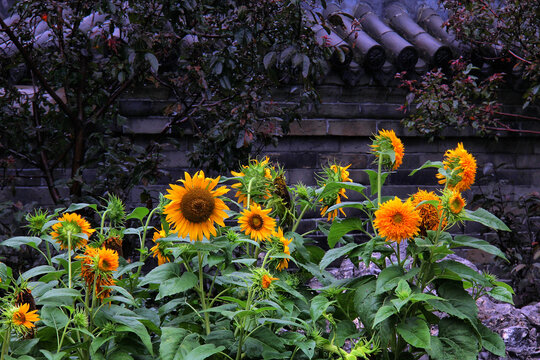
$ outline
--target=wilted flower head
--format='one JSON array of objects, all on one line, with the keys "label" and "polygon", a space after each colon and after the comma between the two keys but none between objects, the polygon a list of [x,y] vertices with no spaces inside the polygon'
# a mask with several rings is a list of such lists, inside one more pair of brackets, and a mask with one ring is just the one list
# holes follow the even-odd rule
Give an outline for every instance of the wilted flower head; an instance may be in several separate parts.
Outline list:
[{"label": "wilted flower head", "polygon": [[[85,281],[88,288],[94,290],[96,296],[102,299],[109,297],[112,289],[104,288],[106,286],[112,286],[116,283],[113,277],[113,272],[116,271],[119,265],[118,260],[118,255],[115,250],[106,249],[105,247],[99,248],[94,248],[86,246],[85,254],[75,257],[82,260],[81,271],[81,275]],[[95,290],[93,288],[95,283]]]},{"label": "wilted flower head", "polygon": [[380,130],[377,136],[376,135],[372,145],[370,145],[372,151],[375,155],[377,159],[382,158],[382,164],[387,168],[394,170],[398,169],[402,163],[404,154],[404,147],[400,139],[395,134],[394,130]]},{"label": "wilted flower head", "polygon": [[[434,192],[430,192],[423,190],[418,190],[418,192],[412,195],[411,198],[412,203],[418,212],[421,218],[420,230],[423,235],[425,235],[427,230],[435,231],[439,228],[439,224],[443,215],[440,199]],[[440,228],[444,228],[446,222],[444,218]],[[427,203],[420,204],[425,201],[435,202],[437,204]]]}]

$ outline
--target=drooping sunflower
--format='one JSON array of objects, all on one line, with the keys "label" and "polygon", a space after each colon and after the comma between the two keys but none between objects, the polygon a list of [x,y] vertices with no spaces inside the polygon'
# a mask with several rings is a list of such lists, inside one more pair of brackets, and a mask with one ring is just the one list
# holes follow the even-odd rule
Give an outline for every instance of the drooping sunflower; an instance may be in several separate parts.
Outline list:
[{"label": "drooping sunflower", "polygon": [[380,205],[380,207],[375,213],[374,227],[377,229],[379,235],[386,238],[387,241],[393,241],[400,243],[402,240],[411,238],[419,232],[419,228],[421,221],[420,215],[410,200],[403,202],[398,198],[396,196],[395,198],[387,201]]},{"label": "drooping sunflower", "polygon": [[[274,249],[275,252],[288,255],[290,256],[291,254],[289,246],[292,242],[292,238],[290,239],[285,238],[281,227],[278,227],[278,230],[273,233],[272,238],[271,245]],[[276,258],[273,260],[277,260],[276,270],[280,271],[288,268],[289,263],[289,259],[283,258]]]},{"label": "drooping sunflower", "polygon": [[444,210],[444,213],[447,218],[449,223],[452,224],[463,221],[464,209],[466,205],[466,202],[459,191],[446,189],[441,196],[441,203]]},{"label": "drooping sunflower", "polygon": [[[342,197],[347,199],[345,188],[339,188],[323,197],[319,200],[322,204],[321,211],[321,216],[327,215],[328,222],[337,217],[340,211],[345,217],[346,215],[342,208],[331,211],[327,213],[328,208],[342,202]],[[353,182],[349,177],[349,171],[346,170],[352,165],[350,164],[344,167],[334,164],[327,168],[323,168],[323,174],[320,176],[322,180],[319,184],[319,186],[324,186],[331,182]]]},{"label": "drooping sunflower", "polygon": [[272,277],[271,276],[267,274],[263,274],[261,280],[261,285],[262,289],[268,289],[271,285],[272,282],[276,280],[280,280],[278,278]]},{"label": "drooping sunflower", "polygon": [[477,167],[476,161],[473,155],[465,150],[462,143],[458,143],[457,147],[451,150],[447,150],[445,154],[445,158],[443,162],[444,168],[446,175],[439,173],[436,174],[440,184],[447,184],[448,189],[454,189],[460,192],[470,189],[471,185],[474,184]]},{"label": "drooping sunflower", "polygon": [[[394,130],[380,130],[377,136],[376,135],[372,145],[370,145],[373,153],[375,154],[376,158],[382,157],[382,161],[384,166],[393,170],[397,170],[402,163],[404,154],[404,146],[400,139],[395,134]],[[388,154],[390,152],[394,152],[394,159]]]},{"label": "drooping sunflower", "polygon": [[[438,229],[440,220],[443,215],[442,207],[440,202],[440,198],[433,192],[429,192],[424,190],[418,190],[418,192],[412,195],[411,198],[412,203],[418,212],[421,218],[421,222],[420,227],[421,233],[425,235],[427,230],[431,230],[435,231]],[[435,201],[439,204],[436,206],[429,203],[419,204],[424,201]],[[441,224],[441,228],[443,228],[446,222],[443,218],[443,222]]]},{"label": "drooping sunflower", "polygon": [[112,290],[104,287],[115,285],[116,281],[113,277],[113,272],[117,270],[119,264],[118,261],[118,255],[116,251],[104,247],[98,248],[94,248],[87,246],[84,254],[76,257],[77,258],[82,260],[81,271],[81,275],[89,289],[93,288],[95,283],[94,295],[103,300],[110,296]]},{"label": "drooping sunflower", "polygon": [[202,241],[203,237],[210,238],[210,235],[217,235],[214,222],[221,226],[225,226],[224,219],[229,216],[224,212],[229,209],[224,202],[218,197],[228,192],[228,189],[224,186],[216,188],[220,178],[206,178],[203,171],[198,171],[191,177],[186,171],[184,180],[181,180],[183,186],[171,184],[168,193],[165,197],[171,201],[164,209],[164,213],[168,222],[173,230],[183,237],[189,236],[191,241]]},{"label": "drooping sunflower", "polygon": [[168,236],[163,228],[159,231],[156,229],[153,236],[153,241],[156,245],[150,249],[153,257],[158,259],[158,266],[172,261],[173,259],[172,253],[169,247],[171,244],[171,242],[165,241],[157,241]]},{"label": "drooping sunflower", "polygon": [[272,209],[262,209],[258,204],[254,204],[248,209],[244,209],[239,217],[238,222],[242,231],[252,239],[259,241],[267,240],[271,236],[275,229],[276,225],[276,220],[267,215]]},{"label": "drooping sunflower", "polygon": [[248,207],[248,195],[249,193],[250,202],[259,204],[263,203],[266,199],[271,198],[271,190],[273,178],[272,174],[273,166],[269,164],[269,158],[266,157],[260,161],[256,159],[251,159],[247,165],[242,165],[242,172],[231,171],[231,174],[236,177],[241,178],[241,181],[230,186],[237,191],[234,196],[238,198],[238,202],[242,204],[244,207]]},{"label": "drooping sunflower", "polygon": [[14,311],[12,317],[12,322],[15,326],[19,326],[19,327],[23,326],[27,329],[30,329],[36,326],[34,323],[40,320],[39,316],[36,310],[29,311],[30,305],[26,303],[17,307]]},{"label": "drooping sunflower", "polygon": [[83,218],[79,215],[75,213],[65,213],[62,217],[58,218],[59,223],[52,225],[51,237],[59,243],[61,249],[68,249],[68,233],[71,238],[71,246],[73,250],[83,247],[87,244],[87,239],[86,239],[77,235],[85,234],[88,239],[96,230],[92,229],[88,221]]}]

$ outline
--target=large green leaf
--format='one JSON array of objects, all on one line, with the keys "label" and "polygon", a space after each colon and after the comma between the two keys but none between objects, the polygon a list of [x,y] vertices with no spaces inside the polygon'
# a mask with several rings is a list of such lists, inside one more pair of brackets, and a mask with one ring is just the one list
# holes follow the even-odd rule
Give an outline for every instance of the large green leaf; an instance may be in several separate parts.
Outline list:
[{"label": "large green leaf", "polygon": [[336,244],[343,236],[351,231],[358,230],[363,230],[363,221],[359,219],[351,218],[342,220],[337,219],[333,221],[328,236],[328,244],[330,248],[334,248]]},{"label": "large green leaf", "polygon": [[[369,175],[371,194],[372,196],[376,194],[378,190],[378,173],[375,171],[371,170],[367,169],[369,170],[363,170]],[[381,186],[384,184],[386,179],[390,173],[384,172],[381,175]]]},{"label": "large green leaf", "polygon": [[96,211],[97,211],[97,206],[96,204],[80,203],[72,203],[67,209],[63,211],[64,213],[69,212],[73,212],[84,208],[89,207]]},{"label": "large green leaf", "polygon": [[11,344],[12,353],[15,355],[24,355],[30,352],[36,345],[39,341],[39,340],[40,339],[36,338],[35,339],[31,339],[19,340],[12,343]]},{"label": "large green leaf", "polygon": [[354,299],[355,309],[361,321],[365,327],[370,329],[373,328],[373,324],[376,314],[378,310],[382,305],[382,296],[375,295],[376,283],[374,280],[366,283],[358,287],[356,290]]},{"label": "large green leaf", "polygon": [[198,279],[196,275],[189,272],[185,272],[182,276],[168,279],[162,282],[159,288],[159,293],[155,300],[159,300],[166,296],[174,295],[175,294],[186,291],[192,288],[197,285]]},{"label": "large green leaf", "polygon": [[445,278],[453,280],[459,280],[463,279],[472,282],[476,282],[484,286],[489,287],[490,283],[480,274],[471,268],[461,263],[451,260],[443,260],[436,264],[435,270],[436,269],[440,278]]},{"label": "large green leaf", "polygon": [[162,332],[159,350],[161,360],[173,360],[180,351],[180,345],[188,333],[187,329],[179,328],[167,327],[163,327]]},{"label": "large green leaf", "polygon": [[472,360],[476,360],[481,347],[477,333],[470,323],[471,322],[449,317],[451,318],[443,318],[439,323],[439,332],[438,336],[440,340],[447,344],[452,344],[459,350],[453,349],[449,350],[447,346],[443,346],[444,352],[449,354],[447,357],[440,357],[441,359]]},{"label": "large green leaf", "polygon": [[406,342],[415,347],[425,349],[430,348],[430,330],[427,323],[424,320],[417,317],[406,318],[406,319],[398,324],[396,329],[399,334]]},{"label": "large green leaf", "polygon": [[482,322],[478,321],[477,328],[481,336],[482,340],[482,345],[485,349],[494,354],[500,357],[506,357],[506,347],[504,342],[502,338],[496,333],[492,331],[481,323]]},{"label": "large green leaf", "polygon": [[310,311],[311,318],[314,322],[318,320],[322,314],[332,303],[332,302],[322,295],[317,295],[311,300]]},{"label": "large green leaf", "polygon": [[397,309],[393,306],[387,305],[383,305],[385,306],[380,307],[375,315],[374,319],[373,326],[374,327],[378,324],[396,313]]},{"label": "large green leaf", "polygon": [[442,168],[443,164],[443,163],[439,161],[433,162],[429,160],[422,165],[422,166],[418,168],[413,170],[409,175],[410,176],[414,175],[416,172],[426,168],[432,167],[437,168]]},{"label": "large green leaf", "polygon": [[501,301],[513,304],[513,298],[512,293],[506,288],[501,286],[497,286],[492,289],[488,291],[489,295],[495,299]]},{"label": "large green leaf", "polygon": [[174,263],[165,263],[150,271],[143,279],[140,283],[140,287],[141,286],[151,283],[156,284],[160,284],[169,279],[180,276],[181,272],[180,264]]},{"label": "large green leaf", "polygon": [[148,208],[144,207],[136,207],[126,218],[126,220],[133,219],[137,219],[141,221],[150,212]]},{"label": "large green leaf", "polygon": [[320,190],[317,191],[319,196],[323,197],[326,195],[335,191],[338,191],[343,188],[346,189],[356,191],[362,194],[366,187],[364,185],[356,183],[350,182],[329,182],[329,183],[325,185],[325,187]]},{"label": "large green leaf", "polygon": [[214,344],[205,344],[200,346],[199,346],[189,352],[183,359],[186,360],[203,360],[211,356],[224,350],[226,348],[223,346],[216,347]]},{"label": "large green leaf", "polygon": [[33,277],[45,274],[52,272],[54,272],[57,270],[53,267],[48,265],[42,265],[33,268],[21,274],[21,278],[28,280],[32,278]]},{"label": "large green leaf", "polygon": [[54,288],[47,291],[42,296],[37,299],[36,303],[40,305],[52,305],[56,306],[61,305],[73,305],[74,300],[81,297],[81,294],[78,290],[66,288]]},{"label": "large green leaf", "polygon": [[323,270],[334,261],[350,252],[352,250],[360,246],[359,244],[350,243],[338,248],[332,249],[326,252],[319,265],[319,269]]},{"label": "large green leaf", "polygon": [[483,208],[480,208],[474,211],[465,210],[466,214],[465,218],[468,220],[477,222],[496,230],[511,231],[501,220]]},{"label": "large green leaf", "polygon": [[37,237],[19,236],[7,239],[0,243],[0,245],[6,246],[7,247],[11,247],[16,249],[19,250],[21,245],[27,245],[33,248],[37,248],[41,243],[42,242],[41,238]]},{"label": "large green leaf", "polygon": [[[461,282],[446,280],[437,289],[438,295],[443,298],[455,308],[459,311],[454,315],[462,314],[473,323],[477,317],[478,309],[475,300],[464,290]],[[428,301],[431,305],[432,301]],[[463,316],[457,316],[461,318]]]},{"label": "large green leaf", "polygon": [[465,246],[478,249],[484,251],[488,253],[502,258],[503,259],[508,261],[504,253],[498,248],[494,246],[483,240],[468,236],[464,235],[457,235],[451,242],[451,248],[453,248],[461,246]]},{"label": "large green leaf", "polygon": [[405,275],[402,267],[396,265],[392,265],[382,270],[379,275],[377,279],[376,291],[375,294],[381,294],[389,290],[391,290],[397,286],[402,275]]},{"label": "large green leaf", "polygon": [[69,320],[68,316],[63,312],[60,308],[51,306],[44,306],[40,312],[40,318],[43,323],[47,326],[54,328],[57,330],[62,329],[68,324]]}]

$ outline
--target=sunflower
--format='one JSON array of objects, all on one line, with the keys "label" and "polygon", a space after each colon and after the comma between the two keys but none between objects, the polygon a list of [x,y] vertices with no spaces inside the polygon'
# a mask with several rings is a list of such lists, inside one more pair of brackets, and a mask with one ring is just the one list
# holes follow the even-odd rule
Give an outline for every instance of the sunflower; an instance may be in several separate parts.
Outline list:
[{"label": "sunflower", "polygon": [[[425,235],[427,230],[432,230],[434,231],[438,229],[441,216],[442,216],[442,208],[439,197],[433,192],[429,192],[424,190],[420,190],[410,197],[413,205],[418,212],[421,218],[421,222],[420,227],[421,233]],[[432,204],[426,203],[419,205],[423,201],[437,201],[438,203],[437,207]],[[445,220],[443,220],[442,226],[443,228],[445,224]]]},{"label": "sunflower", "polygon": [[403,203],[399,198],[395,197],[394,199],[384,202],[375,213],[374,227],[378,230],[379,235],[386,238],[387,241],[395,241],[399,243],[405,239],[411,238],[419,232],[419,228],[421,221],[420,215],[410,200],[408,200]]},{"label": "sunflower", "polygon": [[159,231],[156,229],[153,236],[153,241],[156,245],[150,249],[154,258],[157,257],[158,261],[158,266],[172,261],[173,257],[171,252],[168,248],[171,243],[167,241],[157,241],[168,236],[163,228]]},{"label": "sunflower", "polygon": [[94,293],[99,299],[104,299],[110,296],[111,290],[103,287],[115,285],[115,280],[112,273],[118,269],[118,255],[116,251],[108,249],[104,247],[100,248],[93,248],[87,246],[84,254],[75,258],[82,259],[81,271],[81,275],[85,281],[88,288],[93,288],[95,283]]},{"label": "sunflower", "polygon": [[[274,245],[274,241],[271,242],[274,247],[275,245],[275,250],[279,253],[285,254],[290,256],[291,255],[289,246],[292,242],[292,238],[290,239],[286,239],[283,234],[283,230],[278,226],[278,230],[274,232],[273,237],[277,239]],[[276,269],[279,271],[283,270],[287,268],[289,263],[289,259],[283,258],[279,258],[277,264]]]},{"label": "sunflower", "polygon": [[242,178],[240,182],[231,185],[232,188],[237,189],[237,191],[234,196],[238,198],[238,202],[242,203],[243,207],[248,207],[248,194],[252,203],[261,203],[272,196],[270,190],[273,178],[272,173],[273,166],[269,165],[269,158],[265,157],[263,160],[251,159],[247,165],[242,165],[242,172],[231,171],[231,174],[236,177]]},{"label": "sunflower", "polygon": [[[372,145],[370,145],[371,148],[376,157],[382,156],[383,165],[396,171],[402,163],[404,154],[404,148],[403,144],[399,138],[395,134],[394,130],[380,130],[377,136],[376,135]],[[390,151],[394,153],[394,160],[388,154]]]},{"label": "sunflower", "polygon": [[23,326],[27,329],[30,329],[36,326],[34,323],[40,320],[39,316],[36,310],[29,311],[30,304],[25,303],[16,308],[12,316],[12,323],[16,326]]},{"label": "sunflower", "polygon": [[470,189],[471,185],[474,183],[477,166],[475,158],[468,152],[464,148],[462,143],[458,143],[456,149],[446,151],[443,164],[446,174],[437,173],[436,176],[439,180],[439,184],[447,184],[448,189],[454,189],[460,192]]},{"label": "sunflower", "polygon": [[198,171],[191,177],[186,171],[184,180],[181,180],[184,186],[180,186],[172,184],[166,196],[164,197],[172,201],[164,208],[164,213],[168,222],[180,236],[185,237],[189,236],[190,240],[202,241],[203,237],[209,238],[212,235],[216,236],[217,232],[214,223],[216,223],[221,226],[225,226],[223,220],[229,216],[224,212],[229,209],[219,197],[229,191],[225,186],[214,189],[217,185],[220,178],[206,178],[203,171]]},{"label": "sunflower", "polygon": [[[321,212],[321,216],[327,215],[329,221],[330,221],[337,217],[340,211],[345,217],[346,215],[342,208],[333,210],[333,211],[327,213],[328,208],[342,202],[341,197],[347,199],[345,188],[341,188],[330,193],[319,200],[322,204]],[[323,169],[323,173],[321,176],[322,182],[318,185],[323,186],[331,182],[353,182],[349,177],[349,171],[346,170],[352,165],[350,164],[345,167],[334,164],[327,168]]]},{"label": "sunflower", "polygon": [[276,220],[267,215],[272,210],[270,209],[263,210],[258,204],[253,204],[250,208],[243,210],[242,215],[239,217],[238,222],[242,231],[252,239],[259,241],[266,240],[271,236],[275,229],[276,224]]},{"label": "sunflower", "polygon": [[96,230],[92,229],[87,221],[79,215],[75,213],[65,213],[62,217],[58,218],[58,223],[51,226],[53,231],[51,234],[52,238],[60,244],[60,249],[68,249],[68,233],[71,238],[71,246],[73,250],[84,246],[87,244],[87,239],[83,237],[73,235],[85,235],[88,239]]},{"label": "sunflower", "polygon": [[460,192],[454,191],[448,202],[448,206],[451,212],[456,215],[460,214],[463,210],[466,204],[466,203],[461,194]]},{"label": "sunflower", "polygon": [[262,278],[261,279],[261,288],[266,290],[267,289],[270,287],[272,282],[276,280],[280,280],[278,278],[272,277],[271,276],[267,274],[263,274]]}]

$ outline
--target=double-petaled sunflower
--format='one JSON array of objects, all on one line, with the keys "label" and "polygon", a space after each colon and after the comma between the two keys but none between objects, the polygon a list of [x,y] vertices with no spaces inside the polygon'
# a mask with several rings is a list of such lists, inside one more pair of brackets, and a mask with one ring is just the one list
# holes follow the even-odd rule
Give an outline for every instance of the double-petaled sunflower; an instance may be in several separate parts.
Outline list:
[{"label": "double-petaled sunflower", "polygon": [[164,196],[171,201],[164,209],[164,213],[168,222],[173,230],[183,237],[189,236],[190,240],[202,241],[203,237],[210,238],[210,235],[217,235],[214,222],[221,226],[225,226],[223,220],[229,216],[224,212],[229,209],[224,202],[218,197],[228,192],[228,189],[224,186],[216,188],[220,178],[206,178],[203,171],[198,171],[191,177],[186,171],[184,180],[181,180],[183,186],[171,184],[171,189],[168,189],[168,194]]},{"label": "double-petaled sunflower", "polygon": [[116,283],[113,277],[113,272],[116,271],[119,265],[117,252],[113,250],[104,247],[100,248],[93,248],[87,246],[84,254],[76,257],[82,260],[81,271],[81,276],[85,281],[88,288],[92,289],[95,284],[94,295],[103,300],[111,295],[111,289],[105,288],[107,286],[112,286]]},{"label": "double-petaled sunflower", "polygon": [[276,224],[276,220],[267,215],[272,210],[270,209],[263,210],[258,204],[252,204],[252,206],[248,209],[243,210],[238,220],[241,230],[252,239],[259,241],[267,240],[275,230]]},{"label": "double-petaled sunflower", "polygon": [[[394,170],[398,169],[402,163],[404,154],[404,148],[403,144],[399,138],[395,134],[394,130],[380,130],[377,136],[376,135],[372,145],[370,145],[373,153],[375,154],[376,158],[382,157],[383,165]],[[391,156],[387,153],[392,152],[394,153],[394,159],[392,160]]]},{"label": "double-petaled sunflower", "polygon": [[87,239],[77,235],[85,234],[88,239],[95,231],[87,221],[79,215],[75,213],[65,213],[62,217],[58,218],[59,223],[52,225],[51,237],[60,244],[60,249],[68,249],[68,235],[71,239],[71,246],[73,250],[85,246],[87,243]]},{"label": "double-petaled sunflower", "polygon": [[458,145],[455,149],[446,151],[443,163],[446,175],[439,173],[435,174],[441,184],[447,183],[447,187],[452,190],[456,190],[460,192],[470,189],[471,185],[474,183],[477,166],[475,158],[468,152],[464,148],[462,143],[458,143]]},{"label": "double-petaled sunflower", "polygon": [[[440,220],[443,215],[442,208],[439,197],[433,192],[429,192],[424,190],[420,190],[410,197],[413,205],[418,212],[421,218],[421,222],[420,227],[421,233],[425,235],[427,230],[432,230],[434,231],[438,229]],[[424,203],[420,205],[419,204],[424,201],[436,201],[438,205],[434,205],[429,203]],[[443,222],[441,224],[441,228],[443,228],[446,222],[443,218]]]},{"label": "double-petaled sunflower", "polygon": [[163,228],[159,231],[156,229],[153,236],[153,241],[156,245],[150,249],[154,258],[157,257],[158,261],[158,265],[164,264],[173,260],[173,256],[171,251],[169,248],[172,242],[164,241],[157,241],[168,236]]},{"label": "double-petaled sunflower", "polygon": [[414,207],[410,200],[403,202],[398,198],[396,196],[395,198],[387,201],[380,205],[380,207],[375,213],[374,227],[378,230],[379,235],[386,238],[387,241],[393,241],[400,243],[402,240],[411,238],[419,232],[419,226],[421,222],[421,217]]}]

